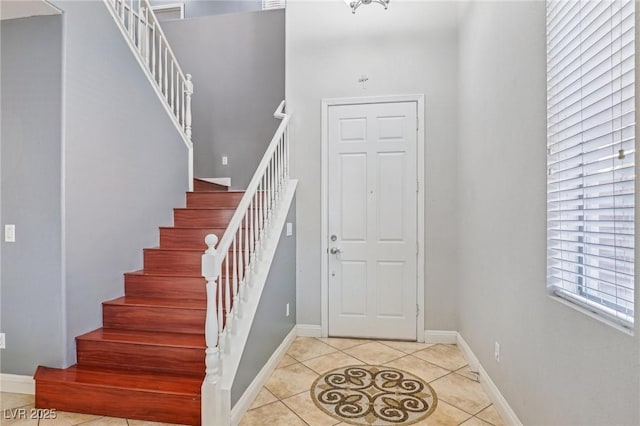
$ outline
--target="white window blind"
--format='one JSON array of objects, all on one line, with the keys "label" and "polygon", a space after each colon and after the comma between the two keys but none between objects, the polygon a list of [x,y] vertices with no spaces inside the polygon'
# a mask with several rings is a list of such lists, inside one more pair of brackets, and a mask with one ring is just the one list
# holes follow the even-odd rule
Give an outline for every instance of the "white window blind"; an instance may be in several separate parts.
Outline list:
[{"label": "white window blind", "polygon": [[262,10],[279,9],[284,9],[286,4],[285,5],[285,0],[262,0]]},{"label": "white window blind", "polygon": [[634,319],[634,246],[635,112],[634,101],[635,81],[634,0],[581,1],[547,0],[547,285],[550,291],[626,327],[632,327]]}]

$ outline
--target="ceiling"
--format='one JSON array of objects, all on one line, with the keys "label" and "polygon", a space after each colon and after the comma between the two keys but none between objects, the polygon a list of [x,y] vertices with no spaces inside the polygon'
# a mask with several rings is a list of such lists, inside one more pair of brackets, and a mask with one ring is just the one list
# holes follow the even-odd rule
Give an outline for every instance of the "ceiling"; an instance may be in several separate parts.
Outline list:
[{"label": "ceiling", "polygon": [[11,19],[28,17],[32,16],[60,14],[61,11],[46,1],[42,0],[0,0],[0,20],[4,20]]}]

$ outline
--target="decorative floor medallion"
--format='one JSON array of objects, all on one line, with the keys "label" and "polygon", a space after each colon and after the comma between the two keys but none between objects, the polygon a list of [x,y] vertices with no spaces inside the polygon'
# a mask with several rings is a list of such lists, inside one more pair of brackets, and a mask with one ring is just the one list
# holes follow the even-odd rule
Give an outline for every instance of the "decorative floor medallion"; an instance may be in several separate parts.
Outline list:
[{"label": "decorative floor medallion", "polygon": [[315,404],[325,413],[344,422],[355,425],[410,425],[427,417],[435,410],[437,403],[436,393],[426,382],[407,372],[390,367],[362,365],[337,368],[326,373],[317,378],[311,388],[311,396]]}]

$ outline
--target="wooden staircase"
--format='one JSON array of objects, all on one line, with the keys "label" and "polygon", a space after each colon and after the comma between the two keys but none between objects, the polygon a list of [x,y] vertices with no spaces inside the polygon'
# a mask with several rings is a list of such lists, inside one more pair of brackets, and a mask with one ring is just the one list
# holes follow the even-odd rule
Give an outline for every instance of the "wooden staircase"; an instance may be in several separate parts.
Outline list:
[{"label": "wooden staircase", "polygon": [[179,424],[199,425],[201,420],[200,407],[201,386],[205,373],[205,328],[206,296],[205,281],[201,274],[201,257],[205,249],[204,236],[212,232],[221,237],[244,192],[222,191],[220,186],[195,179],[195,191],[187,193],[187,207],[174,209],[174,227],[160,227],[160,247],[144,249],[144,270],[124,274],[125,296],[103,303],[103,327],[76,338],[77,348],[77,364],[66,369],[58,369],[39,366],[36,372],[36,407],[67,411]]}]

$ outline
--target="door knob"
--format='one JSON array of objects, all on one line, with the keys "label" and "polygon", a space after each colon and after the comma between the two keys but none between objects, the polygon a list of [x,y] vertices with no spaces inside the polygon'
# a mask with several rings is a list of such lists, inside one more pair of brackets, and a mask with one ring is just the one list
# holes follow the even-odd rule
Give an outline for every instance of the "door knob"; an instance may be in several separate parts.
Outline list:
[{"label": "door knob", "polygon": [[330,253],[333,254],[337,254],[341,253],[341,250],[340,249],[336,247],[332,247],[331,249],[330,247]]}]

